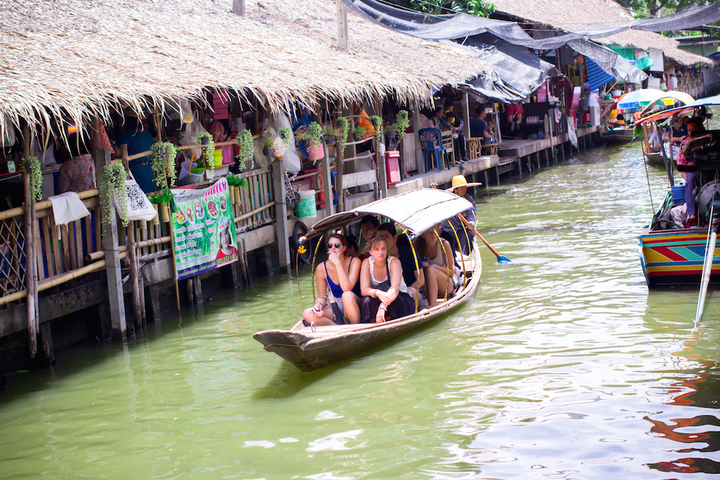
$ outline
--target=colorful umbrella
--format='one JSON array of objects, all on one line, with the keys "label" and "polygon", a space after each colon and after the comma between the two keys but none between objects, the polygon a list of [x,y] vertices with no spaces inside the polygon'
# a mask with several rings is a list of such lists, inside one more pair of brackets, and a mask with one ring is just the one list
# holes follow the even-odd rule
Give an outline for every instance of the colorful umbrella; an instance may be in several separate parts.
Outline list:
[{"label": "colorful umbrella", "polygon": [[667,106],[680,106],[689,104],[695,101],[695,99],[687,93],[679,91],[668,91],[663,93],[662,97],[661,97],[656,100],[649,103],[642,111],[641,116],[646,116],[659,104]]},{"label": "colorful umbrella", "polygon": [[641,89],[625,94],[618,99],[617,108],[619,110],[629,110],[641,108],[646,106],[652,102],[659,100],[666,93],[656,89]]},{"label": "colorful umbrella", "polygon": [[674,115],[683,115],[692,112],[696,107],[715,105],[720,105],[720,95],[716,95],[711,97],[702,98],[688,104],[645,117],[638,120],[636,124],[646,123],[645,122],[661,120],[668,118]]}]

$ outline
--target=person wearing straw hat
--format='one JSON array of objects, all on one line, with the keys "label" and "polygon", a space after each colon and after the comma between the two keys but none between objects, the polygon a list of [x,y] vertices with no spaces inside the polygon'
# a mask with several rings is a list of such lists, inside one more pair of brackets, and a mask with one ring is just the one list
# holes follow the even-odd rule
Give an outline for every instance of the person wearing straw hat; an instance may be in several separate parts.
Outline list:
[{"label": "person wearing straw hat", "polygon": [[[476,226],[476,203],[474,198],[466,192],[469,186],[477,186],[481,183],[468,183],[466,179],[463,175],[457,175],[452,178],[452,186],[448,191],[453,192],[457,195],[465,199],[472,204],[473,208],[461,213],[471,225]],[[454,229],[458,236],[460,243],[460,247],[463,254],[468,255],[471,253],[471,246],[475,236],[473,232],[465,228],[465,226],[458,217],[453,217],[447,221],[452,227],[450,230]],[[454,238],[455,233],[450,232]]]}]

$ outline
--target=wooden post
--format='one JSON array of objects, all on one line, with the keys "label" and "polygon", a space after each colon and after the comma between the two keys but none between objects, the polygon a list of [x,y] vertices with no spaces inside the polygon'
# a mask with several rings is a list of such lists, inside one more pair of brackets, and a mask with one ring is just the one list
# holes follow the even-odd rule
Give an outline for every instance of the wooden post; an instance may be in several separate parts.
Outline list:
[{"label": "wooden post", "polygon": [[[105,227],[103,238],[103,247],[105,254],[108,295],[113,336],[119,339],[125,339],[127,335],[126,319],[122,283],[122,279],[119,252],[117,217],[114,206],[111,202],[109,223]],[[100,168],[97,172],[98,178],[102,178],[104,166],[111,163],[110,150],[106,149],[99,149],[95,151],[96,163]],[[96,218],[96,222],[102,220]]]},{"label": "wooden post", "polygon": [[232,12],[243,17],[245,14],[245,0],[233,0],[233,7]]},{"label": "wooden post", "polygon": [[[24,177],[25,211],[24,220],[25,242],[25,286],[27,294],[26,303],[26,311],[28,326],[28,338],[30,357],[34,358],[37,352],[37,336],[39,332],[37,264],[37,246],[35,242],[37,235],[37,222],[35,208],[35,198],[30,184],[31,176],[25,172]],[[23,128],[24,146],[24,158],[29,157],[31,149],[29,128],[26,124]]]},{"label": "wooden post", "polygon": [[130,280],[132,288],[132,300],[135,323],[135,329],[136,333],[142,330],[143,319],[141,298],[138,257],[136,248],[135,229],[135,222],[130,222],[128,226],[128,254],[130,265]]},{"label": "wooden post", "polygon": [[[283,166],[281,160],[275,159],[272,164],[272,174],[275,203],[275,224],[278,246],[279,270],[284,273],[289,272],[290,268],[290,256],[289,235],[287,225],[287,207],[284,199],[285,195]],[[328,201],[328,184],[326,179],[325,185],[326,199],[326,204]],[[323,159],[323,166],[327,163],[327,159]],[[329,197],[330,205],[333,198]]]},{"label": "wooden post", "polygon": [[[329,156],[326,154],[322,160],[322,169],[323,181],[325,197],[325,208],[326,216],[331,216],[334,212],[333,203],[333,199],[332,176],[330,170]],[[336,153],[338,150],[337,145],[339,145],[336,140]],[[327,147],[325,147],[325,151],[327,152]]]},{"label": "wooden post", "polygon": [[336,0],[337,13],[336,17],[336,21],[338,29],[338,50],[347,50],[348,46],[348,42],[349,32],[347,18],[347,9],[343,1],[344,0]]},{"label": "wooden post", "polygon": [[417,100],[413,104],[412,122],[415,138],[415,149],[416,163],[418,167],[418,173],[426,173],[425,169],[424,154],[423,156],[422,145],[419,135],[419,130],[421,129],[420,122],[420,117],[419,106]]},{"label": "wooden post", "polygon": [[336,212],[342,212],[345,210],[345,204],[343,190],[344,153],[345,145],[341,142],[337,142],[336,167],[335,190],[337,197],[337,205]]},{"label": "wooden post", "polygon": [[470,122],[469,99],[469,93],[464,93],[462,101],[463,111],[464,131],[465,139],[470,138]]},{"label": "wooden post", "polygon": [[[377,144],[375,149],[377,156],[377,162],[378,182],[380,190],[380,198],[386,198],[388,195],[387,174],[386,167],[385,156],[379,154],[379,147]],[[377,139],[377,137],[374,138]]]}]

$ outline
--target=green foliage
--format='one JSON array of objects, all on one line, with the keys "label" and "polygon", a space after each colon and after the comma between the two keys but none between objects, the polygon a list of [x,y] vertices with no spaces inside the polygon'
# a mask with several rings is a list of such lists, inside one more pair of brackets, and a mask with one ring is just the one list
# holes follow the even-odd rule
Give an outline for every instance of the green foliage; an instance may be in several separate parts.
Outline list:
[{"label": "green foliage", "polygon": [[22,159],[22,165],[25,175],[29,175],[30,181],[30,188],[32,196],[38,201],[42,199],[42,173],[40,163],[37,157],[29,156]]},{"label": "green foliage", "polygon": [[408,127],[409,127],[410,123],[408,116],[408,112],[405,110],[400,110],[397,114],[396,123],[389,125],[387,129],[389,131],[395,131],[398,139],[398,141],[402,141]]},{"label": "green foliage", "polygon": [[373,124],[375,131],[375,135],[377,138],[379,143],[382,142],[383,134],[383,121],[381,117],[376,115],[374,115],[370,117],[370,118]]},{"label": "green foliage", "polygon": [[274,145],[275,141],[274,137],[273,136],[268,134],[268,135],[263,136],[261,139],[261,145],[263,149],[272,147]]},{"label": "green foliage", "polygon": [[248,182],[243,178],[237,177],[229,173],[226,177],[227,181],[230,186],[237,186],[243,188],[247,188],[248,186]]},{"label": "green foliage", "polygon": [[202,167],[198,166],[199,167],[194,167],[190,172],[190,173],[195,174],[200,174],[204,173],[205,169],[206,168]]},{"label": "green foliage", "polygon": [[487,3],[480,0],[387,0],[385,2],[418,11],[419,12],[437,15],[444,14],[463,13],[477,16],[488,17],[497,9],[493,3]]},{"label": "green foliage", "polygon": [[164,203],[169,205],[174,197],[170,190],[166,188],[162,191],[148,197],[152,204],[159,204]]},{"label": "green foliage", "polygon": [[170,186],[174,186],[176,177],[175,165],[176,149],[172,143],[166,142],[156,142],[151,147],[149,151],[151,159],[151,164],[154,175],[154,181],[157,186],[162,189],[168,188],[167,178],[170,178]]},{"label": "green foliage", "polygon": [[347,139],[349,134],[349,123],[346,117],[339,117],[336,122],[341,131],[339,142],[343,145],[347,143]]},{"label": "green foliage", "polygon": [[128,222],[128,195],[125,183],[127,178],[124,166],[120,163],[112,163],[104,166],[100,191],[100,199],[103,216],[103,229],[112,221],[112,203],[113,197],[117,196],[120,209],[118,213],[122,221],[123,226],[127,226]]},{"label": "green foliage", "polygon": [[292,130],[288,127],[282,127],[279,132],[279,135],[281,139],[286,146],[289,145],[292,134]]},{"label": "green foliage", "polygon": [[307,131],[296,134],[296,138],[302,140],[309,140],[313,148],[317,148],[320,144],[320,140],[324,134],[321,126],[317,122],[313,122],[308,126]]},{"label": "green foliage", "polygon": [[240,148],[240,152],[237,158],[241,159],[240,160],[240,168],[244,170],[246,161],[250,160],[252,163],[254,152],[254,148],[252,135],[250,131],[245,129],[236,137],[236,142]]},{"label": "green foliage", "polygon": [[[202,132],[193,137],[196,143],[197,144],[203,147],[204,166],[209,169],[211,169],[213,165],[214,161],[214,149],[215,151],[214,141],[212,135],[206,132]],[[204,146],[202,145],[202,141],[203,137],[208,139],[208,144]]]},{"label": "green foliage", "polygon": [[358,126],[353,129],[353,135],[357,141],[359,139],[366,133],[366,128],[362,126]]}]

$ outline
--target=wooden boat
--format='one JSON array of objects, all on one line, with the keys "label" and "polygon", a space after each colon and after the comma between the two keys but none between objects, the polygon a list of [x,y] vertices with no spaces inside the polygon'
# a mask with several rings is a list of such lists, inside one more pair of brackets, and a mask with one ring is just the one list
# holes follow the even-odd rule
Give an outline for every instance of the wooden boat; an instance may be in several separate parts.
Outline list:
[{"label": "wooden boat", "polygon": [[[671,209],[678,206],[672,195],[672,186],[674,185],[673,162],[668,165],[668,178],[669,190],[659,209],[648,226],[644,228],[638,238],[642,268],[649,288],[656,288],[686,285],[700,286],[709,234],[710,214],[710,205],[720,192],[720,181],[714,180],[720,171],[720,131],[710,131],[699,136],[684,147],[686,156],[693,158],[697,167],[698,185],[702,185],[695,197],[697,215],[700,226],[688,228],[675,224],[669,214]],[[689,113],[699,106],[720,104],[720,96],[699,100],[690,104],[638,119],[640,124],[653,121],[657,123],[675,114]],[[720,283],[720,263],[714,265],[711,261],[710,283]],[[713,259],[720,255],[720,248],[714,248]],[[716,208],[715,216],[719,215]]]},{"label": "wooden boat", "polygon": [[663,157],[662,153],[654,152],[644,151],[644,156],[648,165],[664,167],[665,163],[664,157]]},{"label": "wooden boat", "polygon": [[[350,358],[395,339],[455,310],[474,295],[480,280],[482,268],[478,246],[474,243],[471,257],[465,259],[465,282],[458,292],[432,307],[408,316],[379,324],[360,324],[336,326],[308,327],[301,320],[289,330],[271,330],[255,333],[253,337],[264,345],[265,350],[275,353],[303,371],[312,371]],[[360,220],[366,214],[374,214],[390,218],[408,230],[408,235],[417,236],[436,224],[471,208],[470,203],[454,194],[434,189],[420,189],[373,202],[368,205],[328,217],[315,224],[308,233],[309,238]]]},{"label": "wooden boat", "polygon": [[618,144],[631,143],[633,139],[633,127],[619,127],[603,132],[603,141],[608,144]]}]

